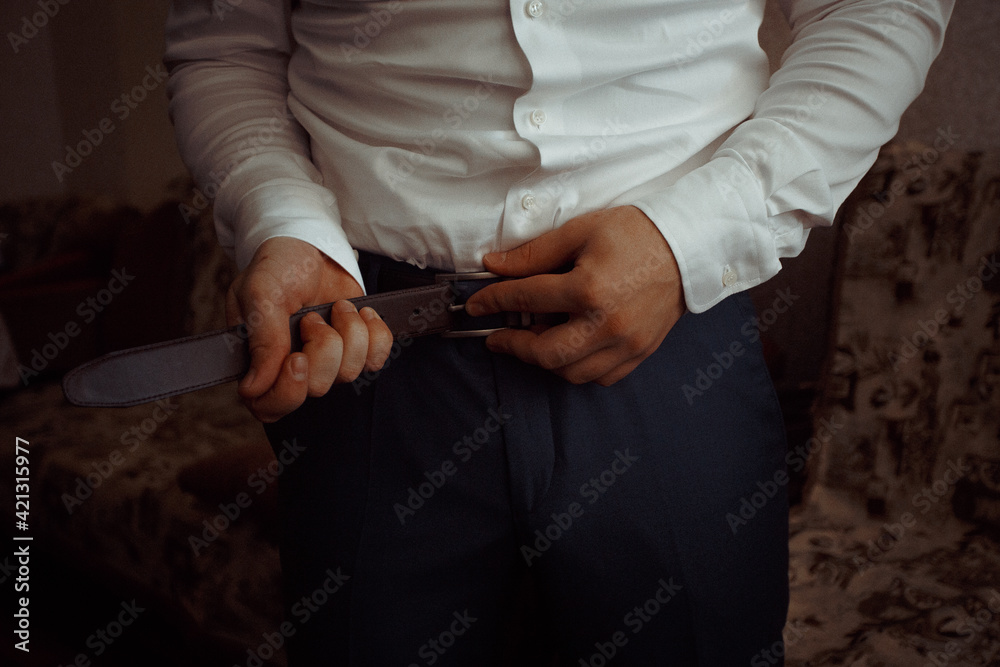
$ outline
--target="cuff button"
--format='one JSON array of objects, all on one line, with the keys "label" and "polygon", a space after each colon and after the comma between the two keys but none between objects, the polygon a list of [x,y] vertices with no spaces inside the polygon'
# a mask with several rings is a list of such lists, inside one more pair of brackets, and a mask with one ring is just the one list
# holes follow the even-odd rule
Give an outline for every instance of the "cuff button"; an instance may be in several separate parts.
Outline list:
[{"label": "cuff button", "polygon": [[737,273],[728,266],[724,268],[722,279],[722,283],[724,287],[731,287],[737,282],[738,278]]}]

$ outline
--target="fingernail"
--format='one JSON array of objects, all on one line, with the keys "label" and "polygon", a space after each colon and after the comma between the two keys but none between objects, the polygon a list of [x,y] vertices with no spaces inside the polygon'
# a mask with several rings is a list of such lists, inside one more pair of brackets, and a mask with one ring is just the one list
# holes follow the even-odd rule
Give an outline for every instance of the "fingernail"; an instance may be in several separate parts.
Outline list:
[{"label": "fingernail", "polygon": [[352,302],[346,300],[342,300],[335,303],[333,307],[336,311],[345,313],[358,311]]},{"label": "fingernail", "polygon": [[308,367],[307,359],[302,356],[295,356],[291,362],[291,370],[293,378],[298,381],[305,380],[307,375]]},{"label": "fingernail", "polygon": [[480,315],[484,314],[485,309],[480,303],[476,302],[467,302],[465,305],[465,310],[467,314],[473,317],[482,316]]},{"label": "fingernail", "polygon": [[372,308],[366,306],[359,311],[362,318],[366,321],[371,321],[381,319],[378,313]]}]

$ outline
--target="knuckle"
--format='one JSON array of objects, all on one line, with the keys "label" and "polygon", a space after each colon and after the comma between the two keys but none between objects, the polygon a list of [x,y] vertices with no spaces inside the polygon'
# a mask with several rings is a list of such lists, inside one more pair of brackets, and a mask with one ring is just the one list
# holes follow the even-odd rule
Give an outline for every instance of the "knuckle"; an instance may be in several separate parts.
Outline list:
[{"label": "knuckle", "polygon": [[[363,372],[375,373],[381,370],[385,363],[385,358],[377,358],[375,359],[369,358],[365,364],[363,368]],[[360,377],[361,373],[357,376]]]},{"label": "knuckle", "polygon": [[569,371],[560,374],[565,380],[575,385],[581,385],[586,383],[587,379],[581,370],[574,370],[573,371]]},{"label": "knuckle", "polygon": [[369,330],[370,337],[380,345],[385,346],[387,349],[391,347],[394,339],[392,332],[386,323],[380,319],[373,322],[373,326]]},{"label": "knuckle", "polygon": [[526,293],[522,292],[515,292],[512,309],[515,312],[532,312],[532,304],[530,299]]},{"label": "knuckle", "polygon": [[627,345],[634,336],[629,336],[631,329],[630,323],[627,318],[619,314],[616,314],[606,317],[603,328],[605,336],[619,343],[623,343]]},{"label": "knuckle", "polygon": [[274,423],[287,413],[277,411],[272,408],[262,406],[261,401],[250,401],[248,408],[253,416],[259,421],[266,424]]},{"label": "knuckle", "polygon": [[626,352],[632,357],[638,356],[644,354],[648,348],[645,340],[638,336],[631,336],[629,337],[625,337],[622,344]]},{"label": "knuckle", "polygon": [[375,370],[382,367],[392,351],[392,338],[386,339],[380,336],[372,342],[369,348],[368,361],[368,365],[370,369]]},{"label": "knuckle", "polygon": [[562,355],[558,350],[544,349],[535,349],[535,356],[539,366],[546,370],[553,371],[561,367],[564,363]]},{"label": "knuckle", "polygon": [[602,302],[604,286],[604,282],[597,276],[591,273],[584,273],[578,278],[576,290],[576,297],[582,307],[590,309],[596,309]]},{"label": "knuckle", "polygon": [[304,333],[308,332],[311,337],[328,338],[331,329],[318,313],[313,312],[308,314],[301,319],[299,327]]},{"label": "knuckle", "polygon": [[260,273],[252,273],[242,282],[238,291],[246,299],[257,300],[265,297],[271,292],[272,282],[269,277],[265,276]]},{"label": "knuckle", "polygon": [[329,390],[332,383],[328,381],[324,382],[311,382],[307,392],[308,396],[314,398],[324,396]]},{"label": "knuckle", "polygon": [[351,359],[346,359],[342,361],[336,381],[342,383],[352,382],[358,378],[364,369],[364,364],[365,360],[363,358],[359,360]]}]

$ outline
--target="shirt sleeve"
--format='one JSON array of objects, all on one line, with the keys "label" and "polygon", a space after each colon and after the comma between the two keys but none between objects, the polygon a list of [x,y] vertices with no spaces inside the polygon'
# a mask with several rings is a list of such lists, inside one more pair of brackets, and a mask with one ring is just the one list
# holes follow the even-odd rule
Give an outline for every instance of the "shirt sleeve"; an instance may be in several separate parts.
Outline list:
[{"label": "shirt sleeve", "polygon": [[677,258],[688,308],[695,313],[706,310],[727,296],[767,280],[781,269],[779,258],[799,254],[811,227],[831,224],[838,208],[876,159],[880,147],[895,135],[903,112],[921,91],[929,68],[940,49],[955,0],[779,0],[791,26],[793,40],[749,119],[738,125],[707,163],[684,176],[669,188],[636,202],[663,234]]},{"label": "shirt sleeve", "polygon": [[200,187],[214,199],[214,217],[220,244],[234,256],[240,269],[248,265],[260,244],[271,237],[292,237],[310,243],[346,269],[363,286],[355,255],[340,224],[336,200],[310,159],[309,138],[289,110],[287,70],[292,48],[290,29],[291,0],[173,0],[167,22],[165,63],[170,72],[168,87],[171,114],[181,155]]}]

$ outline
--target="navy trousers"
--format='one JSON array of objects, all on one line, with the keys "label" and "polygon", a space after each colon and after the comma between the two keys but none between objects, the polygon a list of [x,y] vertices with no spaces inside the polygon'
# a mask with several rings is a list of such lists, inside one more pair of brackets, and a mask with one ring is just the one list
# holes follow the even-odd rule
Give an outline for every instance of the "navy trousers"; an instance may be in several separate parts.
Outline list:
[{"label": "navy trousers", "polygon": [[[287,440],[304,449],[278,480],[283,519],[282,552],[288,619],[283,628],[292,665],[409,666],[562,665],[745,666],[780,640],[787,607],[787,501],[774,476],[784,470],[785,442],[779,408],[758,345],[741,331],[754,314],[748,297],[737,294],[703,314],[682,316],[658,350],[626,378],[610,387],[569,384],[552,373],[488,351],[480,339],[419,338],[395,347],[387,367],[308,403],[266,430],[276,450]],[[530,658],[541,646],[557,658]],[[371,292],[377,267],[368,271]]]}]

